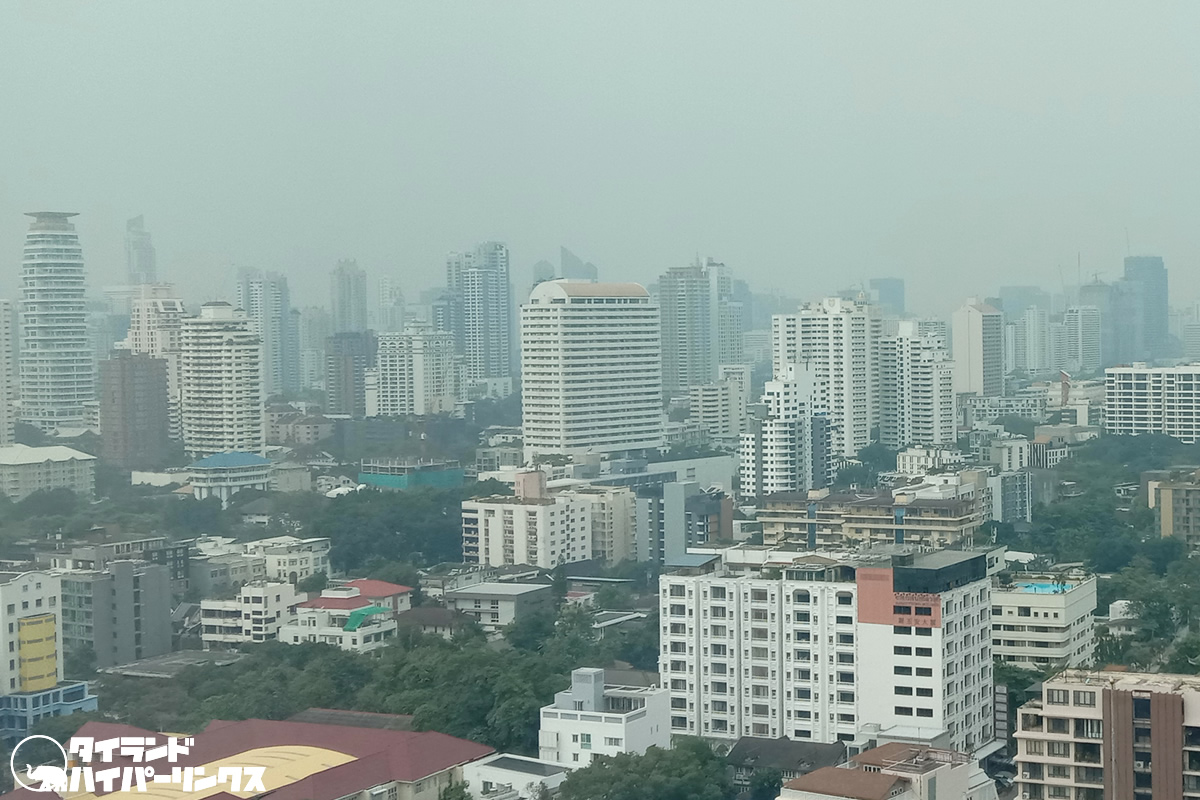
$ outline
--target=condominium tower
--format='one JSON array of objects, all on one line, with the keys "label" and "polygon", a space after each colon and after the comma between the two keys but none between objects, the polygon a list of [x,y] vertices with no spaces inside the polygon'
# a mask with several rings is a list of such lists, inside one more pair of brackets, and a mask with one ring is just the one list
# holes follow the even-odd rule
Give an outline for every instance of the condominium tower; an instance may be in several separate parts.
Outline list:
[{"label": "condominium tower", "polygon": [[95,398],[94,356],[89,345],[85,293],[85,275],[82,251],[74,225],[69,220],[77,214],[61,212],[34,212],[26,215],[34,218],[27,233],[22,264],[22,298],[20,316],[20,419],[47,432],[62,427],[83,427],[88,423]]},{"label": "condominium tower", "polygon": [[452,334],[414,327],[402,333],[381,333],[378,337],[374,367],[368,368],[365,374],[365,391],[366,417],[447,414],[454,410],[458,397],[458,367]]},{"label": "condominium tower", "polygon": [[354,260],[340,260],[331,273],[331,291],[330,296],[333,334],[362,332],[368,330],[368,324],[366,274]]},{"label": "condominium tower", "polygon": [[246,314],[251,324],[251,331],[260,338],[262,351],[263,391],[264,397],[299,391],[299,342],[298,321],[292,313],[287,277],[278,273],[244,268],[239,271],[237,285],[237,304]]},{"label": "condominium tower", "polygon": [[880,442],[889,448],[900,449],[909,445],[938,445],[953,444],[956,440],[956,411],[954,387],[954,365],[943,339],[920,335],[917,322],[904,320],[899,323],[898,334],[883,338],[880,349],[880,399],[881,409]]},{"label": "condominium tower", "polygon": [[513,371],[512,332],[513,317],[508,248],[501,242],[483,242],[472,251],[449,253],[446,262],[447,286],[461,302],[461,317],[453,323],[461,327],[461,338],[465,363],[465,377],[467,381],[511,376]]},{"label": "condominium tower", "polygon": [[638,451],[660,447],[663,439],[662,384],[658,309],[643,286],[630,283],[590,283],[555,280],[536,285],[521,313],[522,403],[525,456],[528,461],[540,454],[575,454]]},{"label": "condominium tower", "polygon": [[954,391],[959,394],[970,393],[982,396],[999,396],[1004,394],[1005,341],[1004,316],[1000,311],[972,297],[964,306],[952,314],[952,350],[955,366]]},{"label": "condominium tower", "polygon": [[708,384],[716,380],[719,365],[741,363],[741,305],[732,301],[733,280],[727,267],[710,258],[687,266],[671,268],[661,275],[658,282],[657,297],[661,308],[663,367],[663,388],[667,398],[686,394],[691,386]]},{"label": "condominium tower", "polygon": [[185,319],[181,332],[181,410],[184,447],[189,456],[200,458],[220,452],[241,451],[262,454],[265,445],[262,414],[263,407],[260,339],[252,332],[251,323],[245,313],[225,302],[211,302],[202,306],[199,316]]}]

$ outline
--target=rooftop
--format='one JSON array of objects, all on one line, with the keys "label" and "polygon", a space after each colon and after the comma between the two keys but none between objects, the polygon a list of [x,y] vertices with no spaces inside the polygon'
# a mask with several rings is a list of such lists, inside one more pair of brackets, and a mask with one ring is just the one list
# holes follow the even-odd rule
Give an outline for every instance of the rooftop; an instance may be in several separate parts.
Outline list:
[{"label": "rooftop", "polygon": [[479,594],[490,595],[517,596],[550,589],[549,584],[532,584],[489,582],[485,582],[469,586],[445,591],[444,595],[456,595],[469,596]]},{"label": "rooftop", "polygon": [[907,779],[878,772],[840,768],[830,766],[821,768],[784,784],[785,789],[826,795],[853,800],[887,800],[893,793],[898,784],[907,784]]},{"label": "rooftop", "polygon": [[49,461],[62,462],[71,460],[88,461],[94,461],[96,457],[69,447],[58,445],[39,447],[33,447],[21,444],[16,444],[5,447],[0,447],[0,465],[14,466],[38,464]]},{"label": "rooftop", "polygon": [[810,772],[823,767],[835,766],[844,761],[846,749],[844,742],[828,743],[800,742],[785,737],[774,739],[751,737],[741,737],[727,755],[728,762],[739,766],[775,768],[792,772]]},{"label": "rooftop", "polygon": [[368,579],[357,579],[346,582],[346,586],[357,588],[363,597],[388,597],[400,594],[408,594],[414,590],[410,587],[380,580]]},{"label": "rooftop", "polygon": [[253,453],[233,451],[213,454],[197,461],[190,465],[190,469],[224,469],[255,466],[265,466],[271,464],[270,460]]},{"label": "rooftop", "polygon": [[566,768],[560,765],[530,758],[507,754],[499,754],[489,757],[484,761],[489,766],[530,775],[544,777],[565,772]]},{"label": "rooftop", "polygon": [[363,728],[395,730],[413,730],[413,717],[409,715],[391,714],[372,712],[317,708],[311,708],[289,717],[289,721]]},{"label": "rooftop", "polygon": [[1200,675],[1182,675],[1166,673],[1144,673],[1069,669],[1044,682],[1046,686],[1065,684],[1079,686],[1088,686],[1126,691],[1137,691],[1163,693],[1191,693],[1200,692]]},{"label": "rooftop", "polygon": [[899,742],[893,742],[872,749],[852,757],[851,761],[858,765],[899,772],[907,772],[922,774],[935,770],[945,764],[963,764],[970,760],[967,755],[945,750],[920,746]]},{"label": "rooftop", "polygon": [[241,653],[225,651],[182,650],[103,669],[100,672],[125,676],[158,679],[172,679],[189,667],[205,665],[226,666],[233,664],[245,656]]}]

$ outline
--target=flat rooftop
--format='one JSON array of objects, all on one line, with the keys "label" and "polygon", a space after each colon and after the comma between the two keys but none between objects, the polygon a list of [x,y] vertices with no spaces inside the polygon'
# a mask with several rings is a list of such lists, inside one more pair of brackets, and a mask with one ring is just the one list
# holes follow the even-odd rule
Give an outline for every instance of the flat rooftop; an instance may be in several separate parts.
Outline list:
[{"label": "flat rooftop", "polygon": [[228,666],[243,658],[244,654],[227,651],[199,651],[188,650],[174,652],[125,664],[98,670],[104,673],[121,675],[129,677],[139,677],[161,679],[172,679],[189,667],[209,665],[218,666]]},{"label": "flat rooftop", "polygon": [[545,777],[565,772],[565,767],[556,764],[530,759],[526,759],[506,754],[502,754],[486,762],[488,766],[500,768],[520,773]]},{"label": "flat rooftop", "polygon": [[500,582],[484,582],[460,588],[446,590],[445,594],[463,595],[484,594],[491,595],[518,596],[550,588],[550,584],[527,584]]},{"label": "flat rooftop", "polygon": [[1138,691],[1164,693],[1200,692],[1200,675],[1182,675],[1166,673],[1146,673],[1086,670],[1067,670],[1044,682],[1044,687],[1062,684],[1117,689],[1127,691]]}]

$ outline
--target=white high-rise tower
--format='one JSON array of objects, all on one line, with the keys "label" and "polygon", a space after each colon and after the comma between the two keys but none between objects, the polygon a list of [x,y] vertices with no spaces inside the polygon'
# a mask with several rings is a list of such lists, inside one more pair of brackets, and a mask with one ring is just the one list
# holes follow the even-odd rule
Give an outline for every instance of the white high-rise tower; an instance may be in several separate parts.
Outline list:
[{"label": "white high-rise tower", "polygon": [[466,381],[507,377],[513,374],[512,353],[513,324],[512,301],[508,248],[501,242],[483,242],[470,252],[452,252],[446,257],[447,286],[461,301],[461,340],[464,348]]},{"label": "white high-rise tower", "polygon": [[1004,392],[1005,352],[1005,327],[1003,314],[995,308],[982,302],[977,298],[970,298],[964,306],[952,314],[952,352],[955,363],[955,392],[961,394],[968,393],[987,397],[1002,396]]},{"label": "white high-rise tower", "polygon": [[70,219],[77,214],[61,212],[34,212],[26,215],[34,218],[27,233],[23,259],[23,280],[20,319],[21,350],[19,366],[20,372],[21,420],[50,432],[60,427],[83,427],[91,420],[95,399],[94,357],[89,345],[85,293],[85,270],[79,238]]},{"label": "white high-rise tower", "polygon": [[203,305],[199,316],[184,320],[181,335],[181,396],[182,428],[185,451],[191,456],[199,458],[226,451],[240,451],[262,454],[265,444],[263,426],[263,407],[260,340],[252,331],[250,322],[245,313],[224,302],[214,302]]},{"label": "white high-rise tower", "polygon": [[880,350],[880,393],[881,409],[880,442],[891,449],[898,449],[910,445],[938,445],[953,444],[956,439],[956,411],[954,387],[954,364],[941,337],[920,335],[918,321],[900,320],[897,335],[883,338]]},{"label": "white high-rise tower", "polygon": [[252,331],[261,338],[262,346],[263,389],[264,397],[298,391],[299,387],[299,349],[297,321],[292,315],[287,277],[278,273],[245,268],[239,271],[237,290],[237,303],[251,321]]},{"label": "white high-rise tower", "polygon": [[577,454],[644,450],[661,446],[663,434],[661,347],[658,310],[643,287],[632,283],[590,283],[553,280],[536,285],[521,312],[522,407],[525,456],[528,461],[541,454]]}]

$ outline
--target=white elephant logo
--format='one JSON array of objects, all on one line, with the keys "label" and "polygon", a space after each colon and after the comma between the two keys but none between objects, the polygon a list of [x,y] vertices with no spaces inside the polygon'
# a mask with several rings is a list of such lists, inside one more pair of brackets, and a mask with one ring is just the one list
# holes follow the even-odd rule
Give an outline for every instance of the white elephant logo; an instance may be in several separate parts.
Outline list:
[{"label": "white elephant logo", "polygon": [[41,765],[35,768],[27,764],[25,771],[27,780],[31,783],[40,782],[39,786],[28,786],[31,791],[42,792],[52,791],[57,792],[63,792],[67,790],[68,784],[68,775],[63,768],[52,765]]}]

